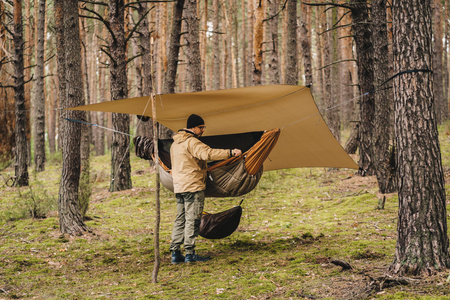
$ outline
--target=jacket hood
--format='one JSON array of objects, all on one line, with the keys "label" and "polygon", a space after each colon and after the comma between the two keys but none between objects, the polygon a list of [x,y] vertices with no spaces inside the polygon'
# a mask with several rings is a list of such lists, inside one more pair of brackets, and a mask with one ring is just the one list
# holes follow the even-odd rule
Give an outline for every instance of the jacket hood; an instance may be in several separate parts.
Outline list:
[{"label": "jacket hood", "polygon": [[180,129],[177,134],[173,136],[174,143],[181,143],[185,141],[189,138],[191,137],[195,137],[195,134],[192,132],[184,129]]}]

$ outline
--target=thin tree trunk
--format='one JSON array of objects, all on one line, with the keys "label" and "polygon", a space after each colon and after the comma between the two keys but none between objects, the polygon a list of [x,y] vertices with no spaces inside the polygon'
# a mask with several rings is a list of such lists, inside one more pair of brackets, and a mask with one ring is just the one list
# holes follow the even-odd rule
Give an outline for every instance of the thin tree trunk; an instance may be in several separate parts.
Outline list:
[{"label": "thin tree trunk", "polygon": [[[400,75],[394,79],[395,125],[397,137],[398,186],[399,206],[397,229],[398,235],[394,259],[389,269],[394,273],[417,275],[421,274],[430,275],[437,270],[443,270],[450,267],[449,242],[447,231],[447,218],[445,184],[441,158],[434,103],[433,86],[433,74],[428,71],[424,71]],[[394,74],[408,69],[423,70],[432,70],[432,5],[431,0],[420,0],[406,1],[393,0]]]},{"label": "thin tree trunk", "polygon": [[373,60],[372,27],[369,18],[369,14],[367,1],[355,0],[351,0],[353,8],[352,11],[353,23],[352,27],[354,34],[357,55],[358,75],[360,91],[363,96],[360,101],[360,111],[359,142],[359,153],[360,155],[359,164],[362,174],[374,174],[374,166],[372,146],[374,119],[374,113],[375,107],[373,89],[374,91]]},{"label": "thin tree trunk", "polygon": [[23,51],[22,6],[21,0],[14,0],[13,5],[13,20],[14,34],[13,38],[14,46],[14,79],[15,119],[15,169],[16,185],[21,186],[28,186],[29,182],[28,171],[27,167],[28,159],[26,128],[26,116],[24,78],[24,62]]},{"label": "thin tree trunk", "polygon": [[[63,161],[58,202],[58,207],[60,227],[61,232],[73,235],[79,235],[88,230],[79,209],[79,201],[78,194],[79,190],[80,168],[81,164],[80,157],[81,129],[81,124],[73,122],[68,122],[64,126],[65,130],[62,143]],[[65,69],[66,89],[67,93],[66,104],[69,107],[79,106],[84,103],[81,63],[81,45],[79,35],[78,0],[55,0],[55,6],[57,7],[56,12],[60,11],[59,7],[63,6],[64,25]],[[80,120],[84,118],[85,113],[80,111],[65,111],[63,115],[69,118]]]},{"label": "thin tree trunk", "polygon": [[279,54],[278,31],[278,24],[279,20],[278,16],[274,16],[278,13],[279,5],[278,0],[269,0],[269,18],[272,18],[268,23],[269,48],[270,50],[268,66],[268,75],[270,84],[280,84],[279,61]]},{"label": "thin tree trunk", "polygon": [[443,112],[445,103],[444,99],[443,78],[443,45],[442,38],[443,40],[442,19],[442,0],[433,0],[434,3],[432,4],[433,8],[433,36],[434,34],[433,43],[433,86],[435,98],[436,119],[439,125],[443,120]]},{"label": "thin tree trunk", "polygon": [[[111,58],[110,71],[111,99],[114,100],[124,99],[128,97],[127,77],[127,67],[126,46],[124,22],[124,0],[118,0],[109,2],[109,21],[111,29],[109,40],[109,47]],[[129,134],[130,129],[129,116],[125,114],[112,113],[112,122],[115,130],[122,133],[113,132],[111,148],[111,180],[110,191],[118,191],[132,188],[129,144],[130,144],[129,136],[124,134]]]},{"label": "thin tree trunk", "polygon": [[380,87],[374,95],[375,105],[375,114],[373,144],[373,148],[374,160],[379,189],[381,193],[391,193],[396,190],[395,171],[394,167],[390,163],[390,135],[388,134],[392,127],[391,121],[390,99],[394,98],[391,89],[386,89],[380,86],[388,79],[389,64],[388,59],[388,46],[386,42],[388,39],[387,31],[386,4],[386,0],[374,0],[372,3],[373,27],[374,66],[374,78],[376,87]]},{"label": "thin tree trunk", "polygon": [[199,26],[197,10],[197,0],[187,0],[184,13],[186,25],[187,25],[186,46],[185,51],[187,58],[187,69],[189,85],[192,92],[201,91],[203,86],[202,78],[201,65],[200,51],[199,40]]},{"label": "thin tree trunk", "polygon": [[[25,31],[25,41],[27,41],[26,46],[24,50],[25,55],[24,59],[25,65],[25,81],[28,81],[31,77],[31,71],[32,55],[35,43],[34,34],[35,31],[31,28],[34,28],[33,19],[31,16],[31,11],[32,7],[29,0],[25,0],[25,16],[26,20]],[[25,98],[26,120],[26,129],[27,149],[28,153],[27,157],[28,161],[28,165],[31,165],[31,158],[32,160],[31,151],[31,87],[31,83],[25,85]],[[60,143],[60,140],[57,141]]]},{"label": "thin tree trunk", "polygon": [[298,61],[297,54],[298,50],[297,41],[297,27],[298,29],[297,20],[297,0],[288,0],[287,5],[287,42],[286,65],[285,84],[298,85]]},{"label": "thin tree trunk", "polygon": [[302,3],[301,6],[302,11],[300,27],[300,36],[301,40],[300,41],[302,50],[304,66],[305,82],[305,86],[309,86],[313,84],[312,75],[311,50],[311,35],[310,37],[308,26],[310,26],[311,20],[311,12],[309,6]]},{"label": "thin tree trunk", "polygon": [[255,18],[253,36],[253,86],[262,85],[262,75],[263,53],[264,31],[264,24],[265,0],[254,0],[254,10]]},{"label": "thin tree trunk", "polygon": [[169,50],[167,71],[165,76],[163,93],[174,93],[175,91],[177,71],[179,60],[178,60],[180,49],[181,30],[183,9],[185,0],[177,0],[176,4],[174,5],[173,20],[170,36]]},{"label": "thin tree trunk", "polygon": [[35,122],[34,157],[35,169],[37,173],[45,170],[45,159],[46,161],[45,152],[45,103],[44,80],[44,52],[45,38],[44,34],[45,30],[45,8],[46,0],[39,0],[38,20],[37,24],[36,61],[36,77],[35,92],[36,94],[34,106]]}]

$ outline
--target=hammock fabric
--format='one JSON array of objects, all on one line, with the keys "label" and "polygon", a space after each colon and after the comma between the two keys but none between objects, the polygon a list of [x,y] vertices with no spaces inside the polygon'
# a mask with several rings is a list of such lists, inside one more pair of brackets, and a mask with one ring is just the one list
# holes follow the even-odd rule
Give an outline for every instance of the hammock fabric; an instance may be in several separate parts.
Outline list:
[{"label": "hammock fabric", "polygon": [[[280,129],[275,129],[264,132],[259,132],[247,133],[235,135],[207,137],[200,139],[205,143],[214,148],[239,148],[245,151],[240,157],[233,157],[223,161],[210,163],[207,172],[207,178],[205,194],[206,197],[234,197],[243,195],[254,189],[258,183],[262,175],[264,162],[274,147],[280,134]],[[160,176],[161,184],[173,192],[173,182],[171,174],[170,147],[173,140],[158,140]],[[138,136],[134,138],[135,152],[138,157],[145,159],[153,160],[154,158],[152,139]]]},{"label": "hammock fabric", "polygon": [[230,209],[219,213],[211,214],[203,211],[200,227],[200,236],[209,239],[221,239],[226,237],[232,234],[237,228],[239,224],[242,213],[242,208],[240,205],[234,207]]}]

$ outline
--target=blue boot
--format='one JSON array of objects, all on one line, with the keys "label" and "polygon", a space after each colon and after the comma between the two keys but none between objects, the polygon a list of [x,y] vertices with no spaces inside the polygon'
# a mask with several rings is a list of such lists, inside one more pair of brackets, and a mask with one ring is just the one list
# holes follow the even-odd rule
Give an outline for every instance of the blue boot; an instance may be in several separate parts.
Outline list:
[{"label": "blue boot", "polygon": [[210,257],[204,257],[196,255],[195,252],[191,254],[186,254],[185,261],[186,263],[197,262],[203,262],[207,261],[211,259]]},{"label": "blue boot", "polygon": [[176,264],[180,263],[185,262],[185,257],[182,255],[180,250],[174,250],[176,251],[172,251],[172,264]]}]

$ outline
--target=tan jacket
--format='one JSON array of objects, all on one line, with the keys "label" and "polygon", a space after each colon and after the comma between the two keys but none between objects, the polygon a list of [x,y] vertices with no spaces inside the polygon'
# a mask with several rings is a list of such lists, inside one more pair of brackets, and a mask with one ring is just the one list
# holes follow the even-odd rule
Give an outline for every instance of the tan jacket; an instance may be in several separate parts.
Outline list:
[{"label": "tan jacket", "polygon": [[173,137],[174,142],[172,145],[170,150],[172,166],[172,174],[175,193],[194,192],[205,190],[206,186],[206,177],[207,161],[213,161],[227,159],[230,157],[230,150],[222,149],[213,149],[196,138],[194,134],[189,131],[181,130]]}]

